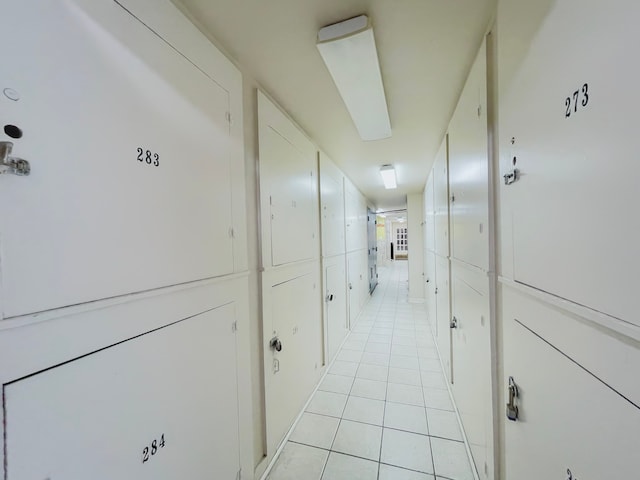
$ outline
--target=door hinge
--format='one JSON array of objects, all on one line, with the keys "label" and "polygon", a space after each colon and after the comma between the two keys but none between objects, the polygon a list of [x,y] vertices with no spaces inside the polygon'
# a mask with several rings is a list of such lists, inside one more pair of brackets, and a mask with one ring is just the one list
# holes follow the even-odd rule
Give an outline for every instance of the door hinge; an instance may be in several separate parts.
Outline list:
[{"label": "door hinge", "polygon": [[232,332],[235,333],[237,332],[237,321],[234,321],[232,324]]}]

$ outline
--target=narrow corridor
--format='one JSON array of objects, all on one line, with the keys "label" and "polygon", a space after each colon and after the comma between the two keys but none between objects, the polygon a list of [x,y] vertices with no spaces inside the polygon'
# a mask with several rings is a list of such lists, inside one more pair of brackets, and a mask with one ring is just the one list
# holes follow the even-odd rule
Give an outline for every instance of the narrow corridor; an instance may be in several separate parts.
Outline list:
[{"label": "narrow corridor", "polygon": [[427,318],[425,305],[408,304],[407,261],[395,261],[391,267],[379,268],[380,282],[290,437],[269,476],[268,480],[432,480],[436,479],[473,480],[473,475]]}]

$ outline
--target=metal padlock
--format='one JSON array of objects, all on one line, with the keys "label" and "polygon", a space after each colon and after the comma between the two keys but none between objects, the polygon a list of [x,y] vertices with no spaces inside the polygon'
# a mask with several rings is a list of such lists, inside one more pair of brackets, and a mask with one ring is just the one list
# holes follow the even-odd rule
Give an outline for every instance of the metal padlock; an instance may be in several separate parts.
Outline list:
[{"label": "metal padlock", "polygon": [[515,399],[519,397],[518,388],[513,378],[514,377],[509,377],[509,383],[508,390],[509,400],[506,406],[506,412],[507,418],[511,421],[517,421],[518,417],[518,408],[515,404]]},{"label": "metal padlock", "polygon": [[277,336],[276,336],[272,338],[270,342],[270,347],[278,352],[280,352],[282,349],[282,344],[280,340]]}]

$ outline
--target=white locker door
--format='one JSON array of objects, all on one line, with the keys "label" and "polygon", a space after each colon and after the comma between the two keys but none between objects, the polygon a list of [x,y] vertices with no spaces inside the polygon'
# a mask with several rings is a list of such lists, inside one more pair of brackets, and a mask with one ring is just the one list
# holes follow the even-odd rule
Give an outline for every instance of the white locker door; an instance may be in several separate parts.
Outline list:
[{"label": "white locker door", "polygon": [[433,182],[433,188],[435,220],[434,223],[435,232],[434,237],[435,250],[437,254],[443,257],[447,257],[450,255],[449,232],[449,186],[448,163],[448,135],[443,142],[438,153],[432,170]]},{"label": "white locker door", "polygon": [[331,256],[345,253],[345,224],[344,201],[344,194],[342,184],[328,174],[321,174],[321,206],[322,244],[323,256]]},{"label": "white locker door", "polygon": [[491,385],[491,368],[492,362],[490,344],[488,282],[486,275],[454,268],[452,272],[452,284],[451,295],[452,315],[455,328],[451,329],[452,335],[452,364],[454,373],[452,389],[480,479],[493,478],[492,392]]},{"label": "white locker door", "polygon": [[[272,331],[265,331],[265,371],[266,375],[265,384],[267,431],[267,444],[269,452],[274,452],[284,437],[312,391],[316,379],[307,372],[315,372],[315,364],[321,357],[321,320],[318,294],[312,274],[306,274],[272,287],[270,292]],[[281,343],[281,351],[270,346],[270,338],[277,338]],[[308,306],[317,304],[317,308],[311,313]]]},{"label": "white locker door", "polygon": [[436,256],[436,303],[438,339],[438,347],[444,364],[446,377],[451,381],[453,373],[453,366],[451,360],[451,335],[450,322],[451,318],[450,313],[450,262],[447,258]]},{"label": "white locker door", "polygon": [[[436,257],[434,253],[429,251],[425,251],[425,296],[427,305],[427,318],[434,335],[438,338],[443,333],[438,329],[437,314],[437,297],[435,290],[437,285],[436,272]],[[448,329],[444,333],[448,334]]]},{"label": "white locker door", "polygon": [[6,480],[48,479],[87,480],[135,479],[139,480],[212,479],[234,480],[239,470],[237,371],[235,334],[232,328],[235,315],[233,303],[159,329],[4,385]]},{"label": "white locker door", "polygon": [[347,255],[347,282],[348,294],[349,316],[349,323],[348,327],[352,328],[356,321],[360,310],[358,289],[359,285],[359,258],[357,254],[359,252],[355,252]]},{"label": "white locker door", "polygon": [[451,257],[485,270],[489,268],[488,187],[488,155],[486,83],[486,49],[484,41],[471,70],[449,128],[449,178],[451,202]]},{"label": "white locker door", "polygon": [[[502,243],[513,246],[511,255],[505,257],[505,265],[513,267],[513,278],[517,281],[639,326],[640,296],[636,293],[640,268],[640,217],[638,213],[637,144],[640,98],[635,92],[640,81],[640,66],[630,59],[630,46],[640,43],[640,30],[636,27],[640,14],[640,3],[618,0],[608,2],[565,0],[545,7],[543,16],[538,12],[527,13],[521,7],[531,2],[512,2],[512,7],[503,6],[501,31],[505,44],[515,38],[522,42],[521,33],[534,17],[545,18],[530,41],[526,54],[514,58],[511,48],[501,48],[506,73],[500,84],[505,86],[500,103],[501,173],[505,174],[515,168],[519,170],[519,180],[510,185],[502,185],[503,221],[507,226]],[[579,10],[580,21],[574,21]]]},{"label": "white locker door", "polygon": [[425,197],[424,202],[426,224],[425,225],[425,241],[426,249],[430,251],[436,251],[436,224],[434,196],[434,180],[433,169],[427,179],[424,192]]},{"label": "white locker door", "polygon": [[327,345],[328,355],[327,364],[331,362],[337,353],[340,346],[348,333],[347,324],[347,309],[346,286],[346,279],[344,258],[343,256],[338,259],[336,263],[325,268],[325,307],[327,327]]},{"label": "white locker door", "polygon": [[[534,480],[558,478],[564,480],[639,478],[640,458],[638,451],[640,428],[640,407],[625,398],[607,385],[607,378],[595,376],[573,358],[565,354],[550,341],[538,335],[536,331],[524,326],[518,320],[520,310],[507,306],[504,317],[504,356],[505,386],[511,375],[519,389],[517,422],[504,419],[506,468],[504,479]],[[629,370],[629,382],[637,382],[637,355],[634,369]],[[504,392],[504,403],[509,399]],[[501,415],[505,415],[504,404]]]},{"label": "white locker door", "polygon": [[228,115],[230,94],[114,1],[71,0],[63,2],[10,0],[2,2],[2,17],[8,20],[0,32],[0,44],[9,45],[0,68],[0,125],[0,142],[13,142],[13,155],[30,161],[31,173],[25,177],[0,175],[0,203],[6,207],[0,217],[3,317],[11,317],[221,275],[233,271],[231,223],[230,145]]}]

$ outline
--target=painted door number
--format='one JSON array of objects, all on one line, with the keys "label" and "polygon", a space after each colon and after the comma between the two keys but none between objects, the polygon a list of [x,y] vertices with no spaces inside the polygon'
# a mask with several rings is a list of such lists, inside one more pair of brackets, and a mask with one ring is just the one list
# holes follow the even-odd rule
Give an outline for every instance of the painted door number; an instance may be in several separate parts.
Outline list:
[{"label": "painted door number", "polygon": [[142,463],[145,463],[150,460],[151,456],[155,456],[158,452],[158,450],[164,448],[165,444],[165,436],[163,433],[158,441],[158,439],[154,439],[151,444],[144,447],[142,453]]},{"label": "painted door number", "polygon": [[137,156],[137,160],[142,163],[144,163],[158,167],[160,163],[159,161],[160,157],[158,153],[151,152],[150,150],[146,150],[138,146],[137,151],[138,155]]},{"label": "painted door number", "polygon": [[580,104],[582,108],[587,106],[589,102],[589,88],[586,82],[581,88],[577,90],[570,96],[566,98],[565,103],[566,110],[565,113],[565,118],[569,118],[572,113],[577,113]]}]

